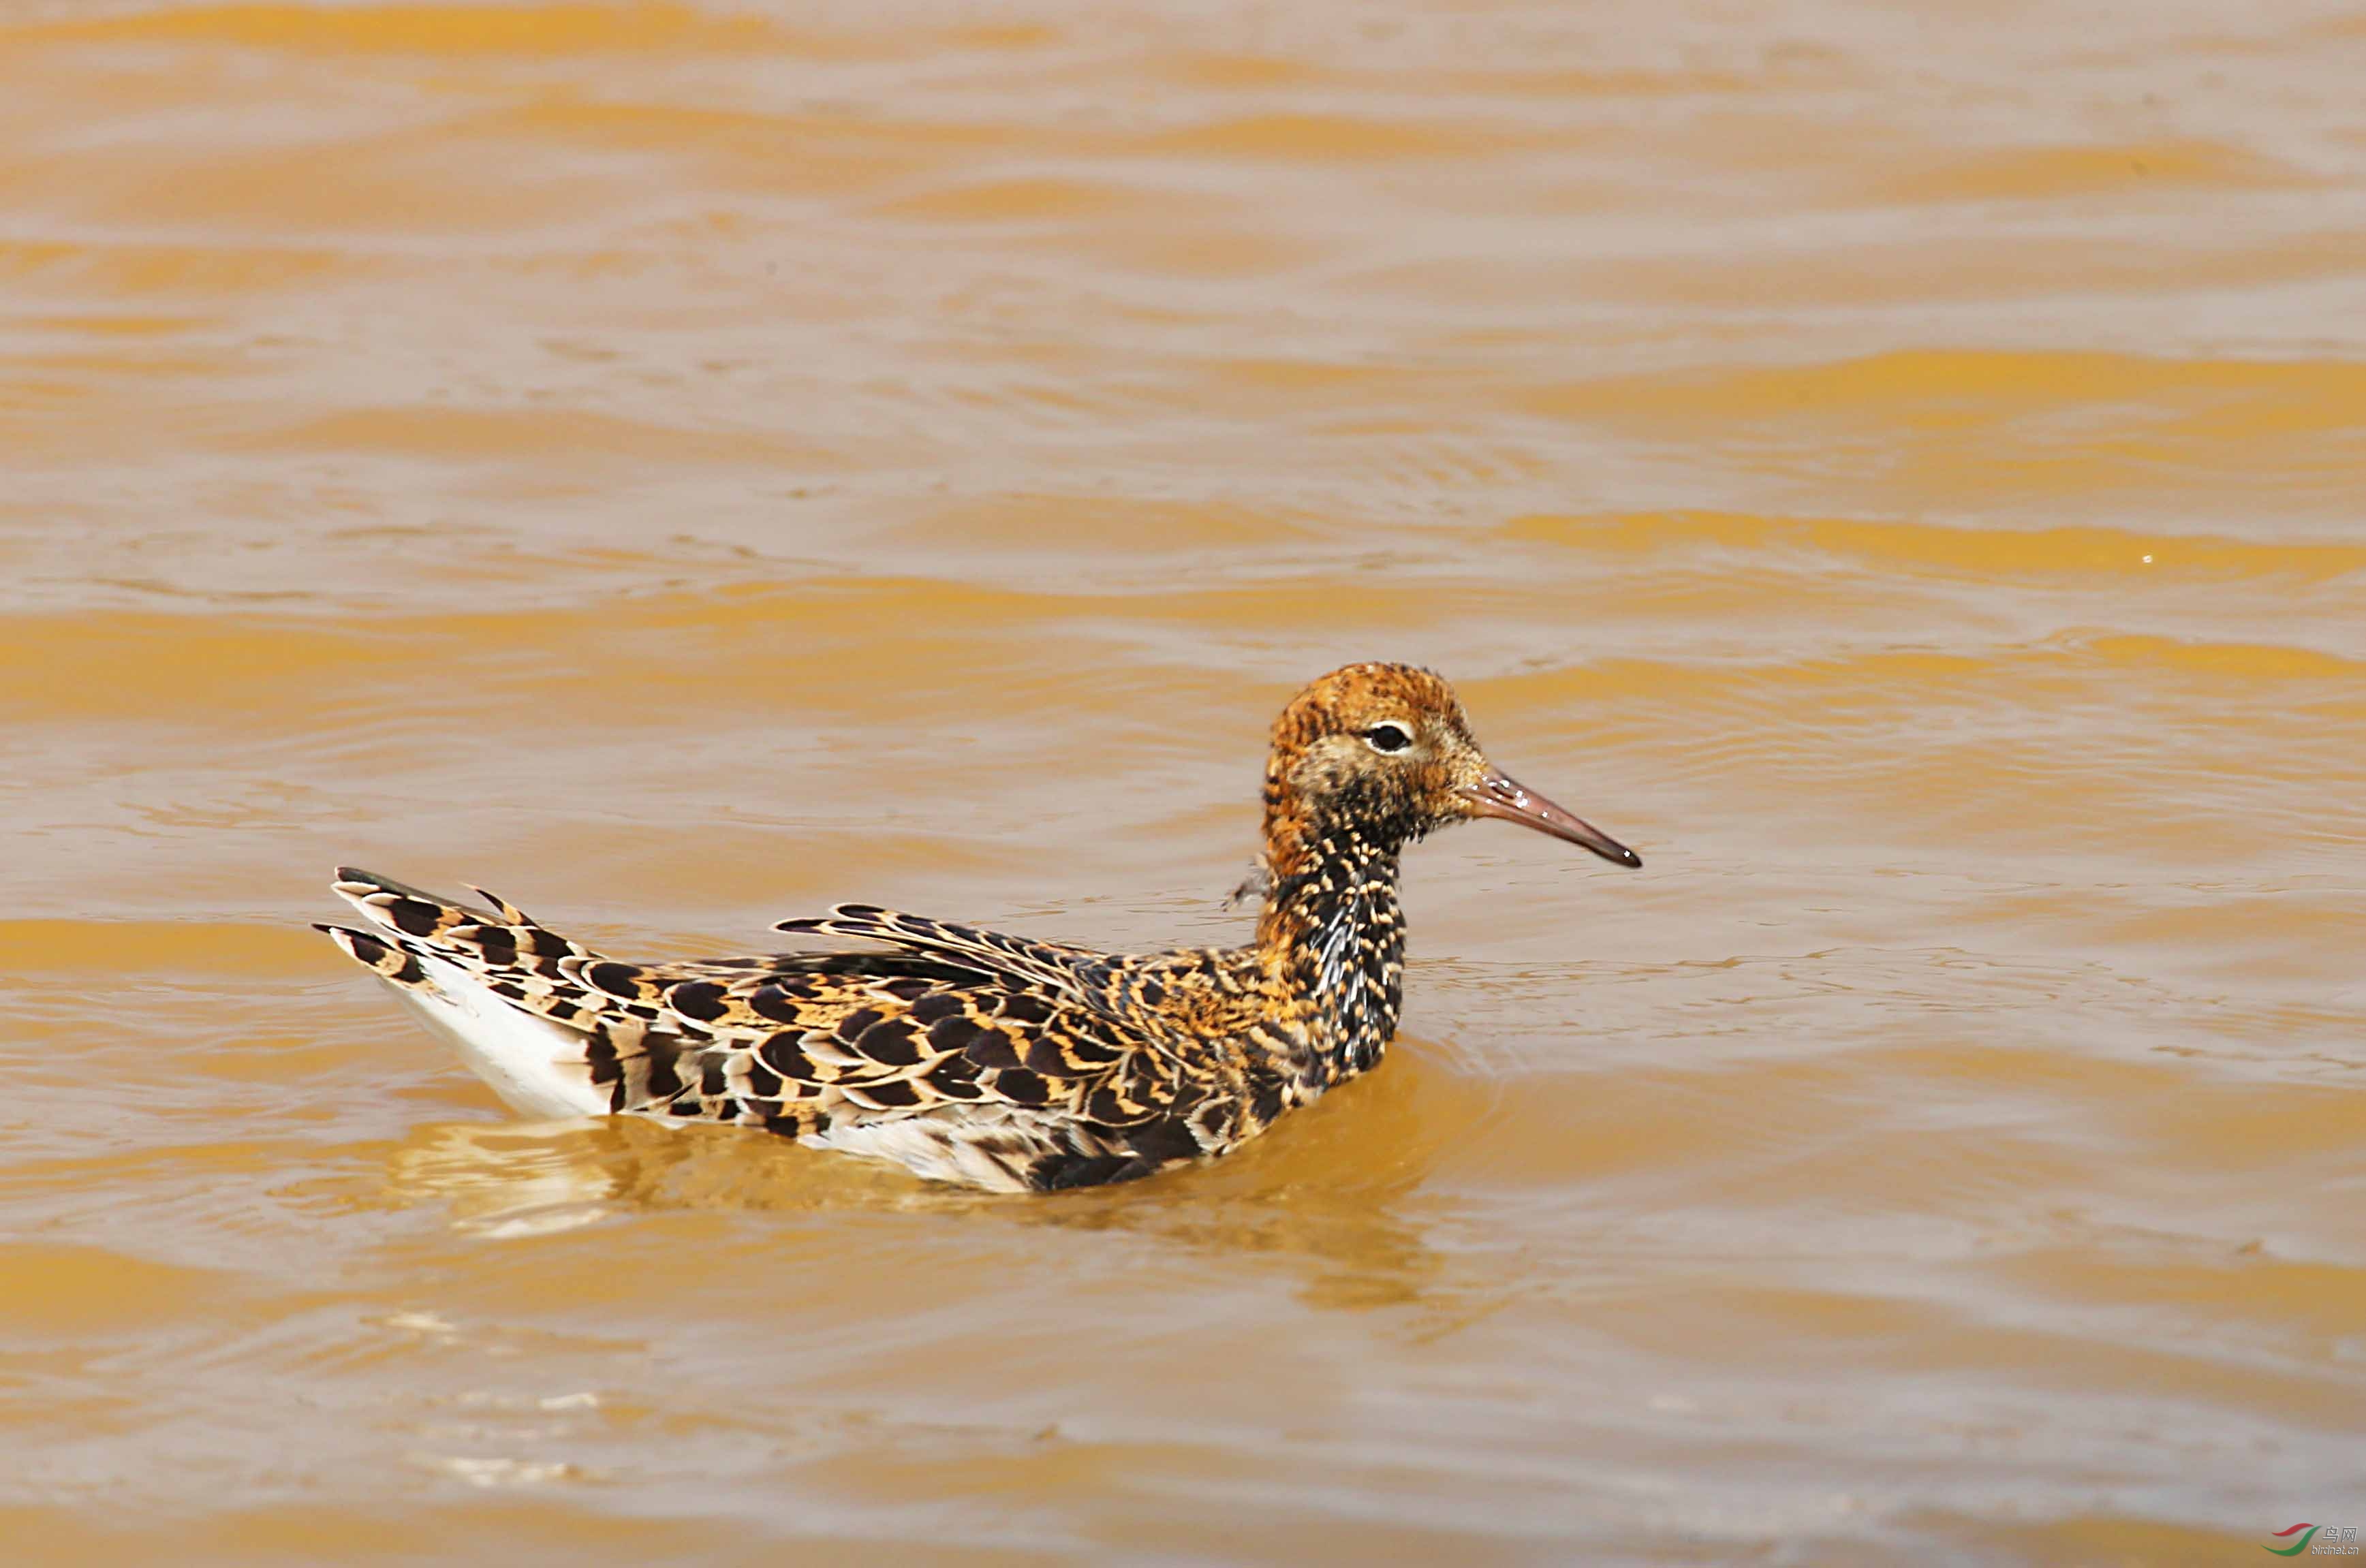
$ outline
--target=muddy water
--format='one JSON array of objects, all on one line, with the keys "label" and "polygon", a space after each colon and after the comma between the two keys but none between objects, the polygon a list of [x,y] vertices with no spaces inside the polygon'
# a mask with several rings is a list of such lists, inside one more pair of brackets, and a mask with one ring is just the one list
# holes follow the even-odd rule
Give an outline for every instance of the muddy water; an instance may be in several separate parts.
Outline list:
[{"label": "muddy water", "polygon": [[[0,27],[0,775],[7,1096],[0,1195],[0,1527],[12,1562],[999,1561],[2231,1562],[2293,1521],[2366,1523],[2366,27],[2341,6],[1252,6],[102,5],[13,6]],[[519,1123],[312,932],[334,863],[492,888],[628,956],[747,950],[775,919],[859,897],[1120,948],[1234,934],[1263,725],[1300,680],[1354,657],[1411,658],[1452,673],[1499,761],[1644,851],[1639,874],[1492,826],[1417,851],[1408,1033],[1385,1067],[1218,1168],[1045,1201],[975,1199],[739,1134]]]}]

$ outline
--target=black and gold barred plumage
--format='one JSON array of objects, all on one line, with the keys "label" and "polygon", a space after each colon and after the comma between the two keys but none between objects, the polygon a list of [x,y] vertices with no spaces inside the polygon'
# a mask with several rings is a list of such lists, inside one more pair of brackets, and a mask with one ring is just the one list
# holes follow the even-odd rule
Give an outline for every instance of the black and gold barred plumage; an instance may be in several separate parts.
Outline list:
[{"label": "black and gold barred plumage", "polygon": [[450,902],[387,878],[344,869],[335,886],[377,929],[320,928],[404,996],[515,1106],[540,1114],[619,1113],[756,1125],[813,1145],[896,1160],[925,1177],[995,1190],[1049,1190],[1128,1180],[1235,1147],[1286,1111],[1376,1064],[1398,1024],[1405,935],[1397,890],[1401,850],[1436,828],[1485,815],[1523,822],[1631,867],[1634,852],[1504,777],[1480,754],[1453,690],[1434,672],[1396,664],[1358,664],[1332,672],[1299,693],[1276,722],[1265,781],[1264,908],[1249,945],[1118,956],[853,904],[776,928],[804,937],[865,942],[875,949],[646,964],[614,961],[584,949],[488,893],[482,908]]}]

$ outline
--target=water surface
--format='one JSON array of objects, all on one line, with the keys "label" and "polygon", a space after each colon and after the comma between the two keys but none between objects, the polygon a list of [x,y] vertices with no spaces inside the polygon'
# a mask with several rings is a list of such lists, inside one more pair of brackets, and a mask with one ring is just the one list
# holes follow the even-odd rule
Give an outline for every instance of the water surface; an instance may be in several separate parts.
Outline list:
[{"label": "water surface", "polygon": [[[7,1138],[0,1170],[0,1530],[17,1562],[2218,1562],[2297,1519],[2366,1524],[2366,25],[2341,6],[1294,5],[84,4],[0,15],[0,694]],[[1408,1032],[1385,1066],[1221,1165],[1112,1191],[996,1201],[727,1131],[519,1122],[315,934],[334,863],[496,888],[558,927],[631,957],[760,948],[771,921],[854,897],[1121,949],[1237,937],[1264,726],[1304,678],[1371,656],[1447,671],[1499,762],[1643,851],[1639,874],[1490,825],[1415,851]]]}]

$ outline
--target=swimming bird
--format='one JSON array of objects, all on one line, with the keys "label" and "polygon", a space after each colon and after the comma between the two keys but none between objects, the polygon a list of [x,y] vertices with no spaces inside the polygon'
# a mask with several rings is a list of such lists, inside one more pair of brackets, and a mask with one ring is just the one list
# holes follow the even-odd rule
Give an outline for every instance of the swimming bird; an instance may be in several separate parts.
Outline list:
[{"label": "swimming bird", "polygon": [[1291,699],[1274,725],[1264,782],[1263,908],[1246,945],[1115,955],[851,903],[774,928],[801,937],[868,942],[873,948],[655,964],[623,963],[587,950],[479,888],[482,909],[358,870],[341,869],[335,887],[374,928],[319,927],[397,990],[511,1105],[539,1117],[625,1114],[758,1126],[812,1145],[897,1162],[924,1178],[996,1190],[1045,1190],[1125,1181],[1224,1153],[1380,1059],[1400,1018],[1405,933],[1398,890],[1401,851],[1434,829],[1482,817],[1517,822],[1633,868],[1637,853],[1505,775],[1483,757],[1450,685],[1429,670],[1360,662],[1322,676]]}]

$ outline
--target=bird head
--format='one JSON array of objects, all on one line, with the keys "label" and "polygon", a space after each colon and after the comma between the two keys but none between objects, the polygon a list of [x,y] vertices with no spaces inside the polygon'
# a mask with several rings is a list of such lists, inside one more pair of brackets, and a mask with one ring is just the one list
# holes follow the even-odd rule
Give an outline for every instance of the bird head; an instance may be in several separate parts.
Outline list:
[{"label": "bird head", "polygon": [[1490,762],[1474,740],[1459,698],[1445,679],[1427,670],[1394,663],[1357,663],[1334,671],[1301,689],[1275,722],[1266,787],[1269,838],[1279,829],[1306,839],[1347,831],[1389,850],[1446,826],[1483,817],[1509,820],[1575,844],[1621,866],[1640,866],[1640,856],[1567,810],[1517,783]]}]

